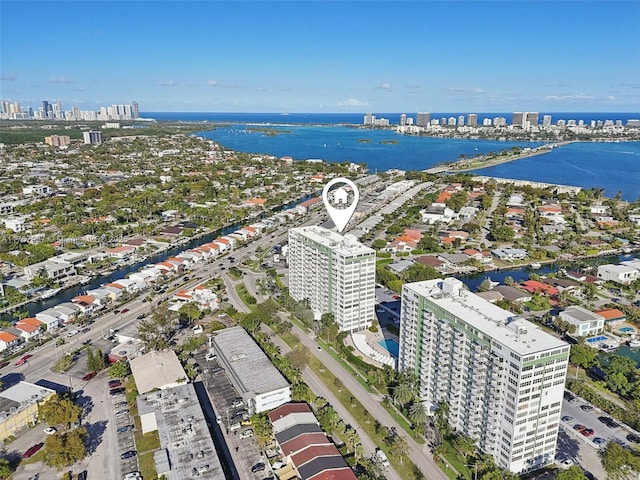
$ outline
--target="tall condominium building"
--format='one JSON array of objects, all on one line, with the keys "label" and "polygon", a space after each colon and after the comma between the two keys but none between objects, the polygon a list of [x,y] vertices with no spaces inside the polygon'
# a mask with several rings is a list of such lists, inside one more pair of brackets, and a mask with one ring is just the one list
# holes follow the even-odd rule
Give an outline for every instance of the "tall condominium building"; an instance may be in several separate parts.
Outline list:
[{"label": "tall condominium building", "polygon": [[552,116],[550,115],[544,115],[543,118],[543,126],[547,127],[551,126],[552,118]]},{"label": "tall condominium building", "polygon": [[139,117],[139,106],[137,102],[138,101],[133,101],[132,104],[133,113],[133,117],[134,119],[138,119]]},{"label": "tall condominium building", "polygon": [[522,112],[514,112],[512,115],[512,120],[511,125],[519,127],[524,128],[525,124],[526,113]]},{"label": "tall condominium building", "polygon": [[452,277],[403,285],[400,333],[399,369],[414,373],[418,380],[420,397],[433,405],[444,401],[448,406],[448,421],[452,428],[476,440],[479,449],[492,456],[500,467],[519,473],[536,469],[553,462],[556,446],[570,348],[568,344],[543,331],[534,324],[498,307],[465,289],[463,283]]},{"label": "tall condominium building", "polygon": [[370,113],[366,113],[363,120],[363,125],[374,125],[375,121],[375,116]]},{"label": "tall condominium building", "polygon": [[86,132],[83,132],[83,139],[85,144],[99,144],[103,143],[102,133],[98,131],[90,131]]},{"label": "tall condominium building", "polygon": [[527,125],[530,126],[534,126],[538,125],[539,121],[539,113],[537,112],[527,112],[526,115],[525,120]]},{"label": "tall condominium building", "polygon": [[467,115],[467,125],[470,126],[476,126],[478,125],[477,118],[477,114],[474,114],[472,113]]},{"label": "tall condominium building", "polygon": [[359,242],[351,235],[342,235],[319,226],[310,226],[290,229],[288,238],[289,286],[290,295],[298,301],[308,299],[315,316],[319,318],[325,313],[332,313],[340,331],[358,331],[371,326],[374,313],[375,289],[375,251]]},{"label": "tall condominium building", "polygon": [[403,113],[403,114],[400,115],[399,125],[403,126],[407,124],[407,115]]},{"label": "tall condominium building", "polygon": [[430,116],[429,112],[419,112],[417,113],[416,124],[418,126],[425,127],[429,125],[430,121]]}]

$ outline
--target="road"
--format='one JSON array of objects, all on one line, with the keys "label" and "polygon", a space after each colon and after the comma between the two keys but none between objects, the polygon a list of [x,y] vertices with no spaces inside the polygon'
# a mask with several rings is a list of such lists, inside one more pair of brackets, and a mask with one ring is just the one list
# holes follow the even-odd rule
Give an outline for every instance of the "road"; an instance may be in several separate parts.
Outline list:
[{"label": "road", "polygon": [[[302,378],[316,396],[324,397],[332,406],[345,423],[352,426],[359,434],[365,455],[370,457],[374,455],[377,446],[351,414],[347,408],[343,406],[339,400],[324,384],[309,367],[306,367],[302,373]],[[265,332],[269,334],[275,345],[279,347],[281,352],[285,355],[292,349],[283,341],[266,325],[260,326]],[[400,475],[390,466],[385,471],[385,475],[388,480],[401,480]]]}]

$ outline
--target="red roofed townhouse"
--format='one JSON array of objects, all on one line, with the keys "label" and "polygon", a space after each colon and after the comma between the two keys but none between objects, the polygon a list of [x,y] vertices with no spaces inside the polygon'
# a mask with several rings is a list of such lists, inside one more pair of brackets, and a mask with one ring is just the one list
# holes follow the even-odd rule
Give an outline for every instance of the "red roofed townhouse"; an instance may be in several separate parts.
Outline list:
[{"label": "red roofed townhouse", "polygon": [[528,280],[522,283],[522,288],[523,288],[530,293],[536,293],[536,292],[545,294],[549,296],[554,296],[559,293],[558,289],[550,285],[540,282],[533,280]]},{"label": "red roofed townhouse", "polygon": [[272,423],[292,413],[299,413],[312,412],[308,404],[300,402],[292,402],[290,403],[286,403],[268,412],[268,417]]},{"label": "red roofed townhouse", "polygon": [[17,337],[11,333],[0,331],[0,351],[3,351],[14,346],[18,344],[19,341]]},{"label": "red roofed townhouse", "polygon": [[71,300],[76,306],[80,308],[84,315],[91,315],[95,310],[99,306],[95,303],[96,299],[94,297],[87,295],[81,295],[75,297]]},{"label": "red roofed townhouse", "polygon": [[441,192],[440,192],[434,203],[444,204],[451,196],[451,193],[447,191],[443,191]]},{"label": "red roofed townhouse", "polygon": [[403,236],[405,236],[417,242],[418,241],[422,238],[422,234],[420,231],[412,229],[405,229]]},{"label": "red roofed townhouse", "polygon": [[320,197],[314,197],[299,204],[299,207],[301,207],[305,209],[305,211],[309,211],[314,206],[319,204],[322,200]]}]

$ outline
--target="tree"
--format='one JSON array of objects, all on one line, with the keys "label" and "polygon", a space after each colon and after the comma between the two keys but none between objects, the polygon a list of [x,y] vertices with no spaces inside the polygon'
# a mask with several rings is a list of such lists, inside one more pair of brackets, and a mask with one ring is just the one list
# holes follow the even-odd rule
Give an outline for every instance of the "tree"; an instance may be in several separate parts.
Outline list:
[{"label": "tree", "polygon": [[394,387],[393,395],[394,401],[402,405],[408,403],[414,399],[416,395],[414,385],[410,381],[404,380]]},{"label": "tree", "polygon": [[51,426],[58,426],[63,425],[67,428],[79,419],[82,413],[82,408],[74,404],[72,400],[66,396],[56,395],[47,401],[39,407],[39,414],[44,421]]},{"label": "tree", "polygon": [[147,348],[151,350],[162,350],[167,348],[174,329],[172,320],[169,313],[167,304],[165,303],[152,311],[151,317],[140,322],[138,329],[138,333],[140,338]]},{"label": "tree", "polygon": [[477,288],[477,292],[486,292],[490,290],[492,286],[492,282],[490,278],[486,277],[480,284]]},{"label": "tree", "polygon": [[573,464],[569,469],[558,472],[555,477],[555,480],[587,480],[586,476],[581,468]]},{"label": "tree", "polygon": [[180,320],[185,321],[190,326],[203,317],[203,313],[195,302],[188,302],[181,306],[178,312],[180,317]]},{"label": "tree", "polygon": [[598,354],[597,350],[585,345],[577,344],[571,346],[570,358],[570,362],[583,368],[588,368],[592,366],[597,362]]},{"label": "tree", "polygon": [[399,458],[400,464],[403,464],[404,459],[407,455],[409,451],[409,444],[405,436],[395,435],[392,442],[390,446],[391,454]]},{"label": "tree", "polygon": [[120,360],[109,367],[109,376],[112,378],[124,378],[128,376],[131,372],[130,367],[128,361],[124,360]]},{"label": "tree", "polygon": [[613,480],[621,480],[631,476],[632,473],[640,471],[640,459],[630,450],[615,442],[609,442],[605,449],[601,449],[598,453],[601,458],[602,464],[610,479]]},{"label": "tree", "polygon": [[93,352],[91,348],[87,348],[87,357],[86,362],[88,371],[95,371],[95,362]]},{"label": "tree", "polygon": [[99,371],[103,370],[106,366],[105,357],[101,349],[97,349],[95,354],[94,357],[95,367],[96,367],[95,371]]},{"label": "tree", "polygon": [[408,417],[411,422],[415,425],[422,425],[428,421],[428,415],[425,409],[423,404],[420,402],[415,402],[409,407]]},{"label": "tree", "polygon": [[83,428],[79,428],[72,431],[59,435],[53,435],[46,438],[45,445],[45,452],[44,461],[48,466],[59,468],[71,465],[83,459],[86,455],[86,450],[84,441],[87,437],[87,431]]},{"label": "tree", "polygon": [[419,249],[429,253],[430,252],[438,252],[442,251],[439,240],[436,236],[424,234],[419,241],[417,245]]},{"label": "tree", "polygon": [[309,358],[309,352],[307,348],[301,344],[299,344],[293,349],[284,356],[288,358],[292,366],[297,369],[301,371],[307,366]]},{"label": "tree", "polygon": [[12,470],[9,461],[5,458],[0,458],[0,479],[4,479],[3,480],[7,478],[12,474]]}]

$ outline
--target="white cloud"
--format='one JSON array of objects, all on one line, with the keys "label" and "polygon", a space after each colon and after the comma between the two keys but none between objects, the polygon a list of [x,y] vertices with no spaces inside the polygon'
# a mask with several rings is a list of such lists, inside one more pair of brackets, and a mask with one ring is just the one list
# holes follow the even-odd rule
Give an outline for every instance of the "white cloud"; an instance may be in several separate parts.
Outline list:
[{"label": "white cloud", "polygon": [[243,88],[239,85],[234,83],[230,84],[218,82],[217,80],[208,80],[207,83],[208,86],[222,88]]},{"label": "white cloud", "polygon": [[366,106],[370,105],[366,102],[359,100],[355,98],[350,98],[345,101],[341,102],[338,103],[338,106],[343,107],[360,107]]},{"label": "white cloud", "polygon": [[479,88],[451,87],[448,87],[448,92],[454,94],[484,94],[485,92],[483,89]]},{"label": "white cloud", "polygon": [[593,95],[579,94],[566,94],[564,95],[549,95],[545,96],[545,100],[556,101],[574,101],[589,100],[593,100],[597,98]]},{"label": "white cloud", "polygon": [[61,76],[57,76],[59,77],[51,77],[47,80],[51,83],[73,83],[73,80],[67,77]]},{"label": "white cloud", "polygon": [[159,85],[165,87],[172,87],[177,85],[176,81],[170,80],[169,81],[165,81],[159,82]]},{"label": "white cloud", "polygon": [[389,82],[385,82],[383,83],[377,87],[378,89],[390,91],[393,90],[392,84]]}]

